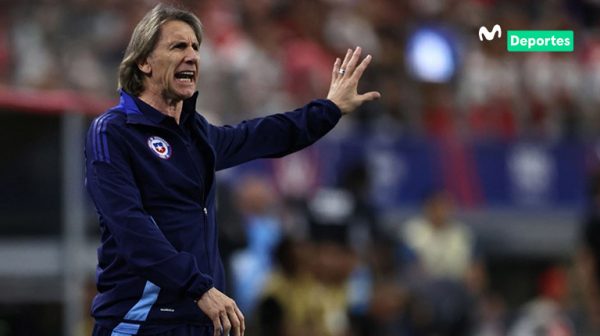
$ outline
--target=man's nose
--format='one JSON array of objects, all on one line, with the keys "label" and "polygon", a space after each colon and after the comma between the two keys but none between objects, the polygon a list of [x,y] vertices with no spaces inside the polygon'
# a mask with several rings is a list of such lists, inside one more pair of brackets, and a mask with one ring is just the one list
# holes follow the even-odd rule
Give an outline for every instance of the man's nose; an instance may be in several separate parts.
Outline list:
[{"label": "man's nose", "polygon": [[199,56],[198,51],[191,47],[190,47],[186,49],[186,51],[184,61],[187,63],[197,63],[199,59]]}]

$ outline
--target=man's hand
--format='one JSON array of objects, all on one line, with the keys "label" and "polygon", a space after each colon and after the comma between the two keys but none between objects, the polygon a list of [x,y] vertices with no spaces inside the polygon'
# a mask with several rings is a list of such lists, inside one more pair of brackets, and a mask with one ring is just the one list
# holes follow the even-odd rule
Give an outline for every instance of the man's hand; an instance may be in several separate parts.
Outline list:
[{"label": "man's hand", "polygon": [[215,288],[213,287],[206,292],[197,302],[198,307],[212,320],[214,327],[214,336],[228,335],[237,336],[243,336],[245,331],[245,324],[243,315],[233,300]]},{"label": "man's hand", "polygon": [[349,48],[342,63],[338,57],[335,62],[333,68],[331,84],[327,98],[335,103],[342,112],[342,114],[350,113],[365,102],[380,98],[381,94],[377,91],[373,91],[362,94],[357,94],[357,89],[358,83],[364,71],[372,59],[371,55],[366,56],[358,65],[362,48],[358,47],[353,51]]}]

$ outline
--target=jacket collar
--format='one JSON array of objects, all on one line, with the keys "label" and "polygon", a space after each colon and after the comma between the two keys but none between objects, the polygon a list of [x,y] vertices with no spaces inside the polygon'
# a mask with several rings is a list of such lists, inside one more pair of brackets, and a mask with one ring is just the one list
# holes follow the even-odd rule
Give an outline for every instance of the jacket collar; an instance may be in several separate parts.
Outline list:
[{"label": "jacket collar", "polygon": [[[119,90],[120,96],[120,101],[118,107],[120,109],[126,113],[127,123],[139,123],[154,126],[158,125],[168,116],[155,109],[147,109],[145,112],[140,110],[136,102],[138,98],[131,95],[122,89]],[[183,101],[182,114],[181,118],[184,121],[191,112],[195,113],[195,109],[198,92],[195,92],[193,96]]]}]

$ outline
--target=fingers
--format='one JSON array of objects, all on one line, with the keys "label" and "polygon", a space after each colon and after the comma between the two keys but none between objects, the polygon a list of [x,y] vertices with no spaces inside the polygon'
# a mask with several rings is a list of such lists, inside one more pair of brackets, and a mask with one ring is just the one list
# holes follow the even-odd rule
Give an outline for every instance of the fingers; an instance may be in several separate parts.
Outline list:
[{"label": "fingers", "polygon": [[362,50],[360,47],[356,47],[356,48],[353,52],[345,68],[346,72],[348,75],[352,75],[355,69],[357,63],[360,58],[360,55]]},{"label": "fingers", "polygon": [[214,335],[219,336],[226,336],[230,335],[236,336],[240,336],[240,328],[239,321],[236,317],[234,321],[238,321],[237,323],[233,321],[232,315],[226,312],[221,312],[213,321],[213,325],[215,329],[214,331]]},{"label": "fingers", "polygon": [[229,317],[229,314],[225,312],[223,312],[219,314],[219,318],[221,322],[223,328],[222,331],[222,335],[224,336],[228,336],[230,333],[232,326],[232,324]]},{"label": "fingers", "polygon": [[379,92],[375,91],[372,91],[362,94],[358,95],[359,98],[362,102],[376,100],[374,99],[378,99],[382,96],[381,95]]},{"label": "fingers", "polygon": [[232,304],[227,306],[224,311],[220,312],[217,318],[213,322],[215,329],[215,334],[220,336],[222,335],[243,336],[245,331],[245,323],[243,315],[233,300]]},{"label": "fingers", "polygon": [[347,66],[353,53],[351,49],[348,49],[345,56],[343,61],[340,67],[340,68],[345,70],[347,73]]},{"label": "fingers", "polygon": [[213,335],[214,336],[221,336],[223,333],[223,327],[221,323],[220,318],[212,318],[214,330]]},{"label": "fingers", "polygon": [[363,73],[370,63],[372,59],[372,57],[371,55],[367,55],[361,62],[356,69],[352,75],[352,77],[358,81],[361,77]]},{"label": "fingers", "polygon": [[336,58],[336,60],[335,60],[332,72],[332,80],[335,79],[340,76],[339,71],[341,63],[341,62],[340,58]]},{"label": "fingers", "polygon": [[230,326],[232,333],[233,336],[241,336],[241,322],[238,316],[236,311],[237,307],[235,306],[231,306],[227,308],[227,316],[229,323],[230,321]]},{"label": "fingers", "polygon": [[240,335],[243,336],[245,332],[245,320],[244,316],[237,306],[235,306],[234,309],[239,321],[240,321]]}]

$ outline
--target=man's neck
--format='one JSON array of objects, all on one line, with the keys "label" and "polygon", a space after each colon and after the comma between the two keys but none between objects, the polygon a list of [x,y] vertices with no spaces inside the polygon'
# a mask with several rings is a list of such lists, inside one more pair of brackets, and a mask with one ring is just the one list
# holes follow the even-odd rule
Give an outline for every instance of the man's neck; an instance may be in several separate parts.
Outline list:
[{"label": "man's neck", "polygon": [[182,100],[169,99],[161,95],[153,94],[147,91],[140,94],[139,99],[140,99],[160,112],[175,119],[175,123],[179,124],[183,104]]}]

